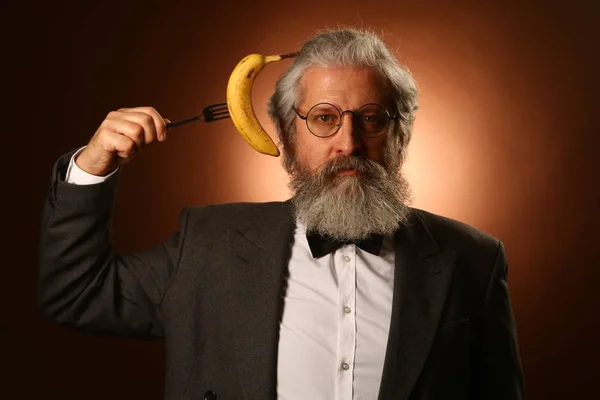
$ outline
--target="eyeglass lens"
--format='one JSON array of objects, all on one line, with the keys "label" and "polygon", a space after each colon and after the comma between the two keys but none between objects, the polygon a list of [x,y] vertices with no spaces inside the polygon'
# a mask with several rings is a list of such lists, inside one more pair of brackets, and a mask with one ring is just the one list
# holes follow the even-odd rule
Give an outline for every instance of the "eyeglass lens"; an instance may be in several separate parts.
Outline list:
[{"label": "eyeglass lens", "polygon": [[[387,112],[381,105],[373,104],[367,104],[354,113],[353,121],[355,125],[353,126],[364,136],[371,137],[375,137],[384,133],[389,126],[389,116]],[[332,135],[339,129],[342,117],[340,111],[333,105],[326,103],[321,103],[312,107],[307,115],[307,123],[308,127],[312,133],[318,136],[324,137]]]}]

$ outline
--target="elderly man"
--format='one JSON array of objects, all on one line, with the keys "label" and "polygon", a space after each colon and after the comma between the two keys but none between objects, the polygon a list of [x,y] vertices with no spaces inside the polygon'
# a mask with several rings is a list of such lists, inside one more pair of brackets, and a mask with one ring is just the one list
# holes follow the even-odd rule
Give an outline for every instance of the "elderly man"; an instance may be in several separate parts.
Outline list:
[{"label": "elderly man", "polygon": [[410,139],[418,95],[413,79],[375,34],[349,29],[320,33],[304,44],[294,62],[278,82],[269,107],[284,149],[284,166],[289,173],[294,196],[288,201],[259,204],[228,204],[184,209],[180,218],[181,230],[160,246],[135,254],[115,254],[111,248],[109,227],[120,168],[147,144],[166,140],[165,119],[149,106],[110,112],[86,147],[62,157],[56,163],[44,212],[40,256],[40,304],[44,313],[56,322],[83,330],[130,337],[166,338],[166,399],[218,398],[223,399],[524,399],[523,378],[506,278],[507,266],[502,243],[468,225],[407,206],[410,188],[400,172]]}]

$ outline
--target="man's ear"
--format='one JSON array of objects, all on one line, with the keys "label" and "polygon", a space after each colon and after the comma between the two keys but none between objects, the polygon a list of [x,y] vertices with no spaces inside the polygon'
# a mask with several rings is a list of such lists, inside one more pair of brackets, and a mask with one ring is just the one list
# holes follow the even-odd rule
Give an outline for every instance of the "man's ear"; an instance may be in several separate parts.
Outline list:
[{"label": "man's ear", "polygon": [[276,126],[277,128],[277,133],[279,141],[278,140],[278,145],[281,151],[287,147],[290,147],[289,134],[290,133],[286,133],[283,120],[282,118],[278,118],[278,121]]}]

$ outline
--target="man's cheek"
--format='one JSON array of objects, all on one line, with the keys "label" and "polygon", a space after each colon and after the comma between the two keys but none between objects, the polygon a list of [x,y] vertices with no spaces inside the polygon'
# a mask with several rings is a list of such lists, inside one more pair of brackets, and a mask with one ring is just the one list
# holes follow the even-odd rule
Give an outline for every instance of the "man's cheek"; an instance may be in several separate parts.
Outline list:
[{"label": "man's cheek", "polygon": [[310,171],[312,173],[316,173],[320,166],[324,163],[319,161],[315,154],[311,154],[311,152],[305,150],[303,151],[298,151],[297,156],[298,161],[301,167],[306,171]]}]

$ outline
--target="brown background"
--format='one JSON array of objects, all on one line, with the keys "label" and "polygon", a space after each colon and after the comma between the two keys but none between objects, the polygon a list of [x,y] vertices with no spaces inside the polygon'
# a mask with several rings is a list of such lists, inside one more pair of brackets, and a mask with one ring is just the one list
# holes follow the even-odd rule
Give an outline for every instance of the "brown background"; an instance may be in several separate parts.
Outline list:
[{"label": "brown background", "polygon": [[[96,337],[60,328],[43,319],[35,309],[36,247],[41,206],[54,160],[64,152],[85,144],[110,109],[150,104],[168,118],[177,119],[196,114],[204,105],[224,101],[227,77],[238,60],[248,53],[274,54],[292,51],[316,30],[342,24],[369,27],[381,33],[400,58],[413,71],[421,90],[421,103],[406,171],[414,189],[415,206],[462,220],[499,237],[505,243],[510,263],[510,285],[530,399],[569,399],[594,397],[598,378],[599,338],[598,188],[597,61],[598,12],[591,6],[573,0],[564,4],[505,2],[501,5],[459,4],[455,2],[341,2],[307,1],[288,3],[262,0],[237,4],[231,1],[23,2],[4,13],[10,24],[4,24],[4,94],[9,106],[5,121],[3,166],[5,223],[3,277],[0,281],[1,328],[0,398],[100,399],[161,398],[163,385],[163,352],[161,342],[144,342]],[[242,200],[257,201],[284,199],[289,195],[279,159],[259,155],[244,143],[229,121],[205,125],[198,123],[174,130],[165,144],[150,147],[124,170],[114,228],[115,246],[120,250],[140,250],[161,241],[175,229],[180,207]],[[288,66],[286,61],[268,66],[255,83],[254,99],[259,117],[271,131],[264,105],[278,75]]]}]

